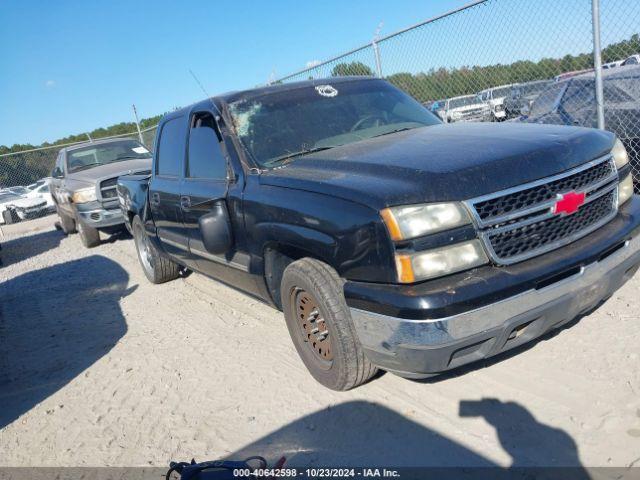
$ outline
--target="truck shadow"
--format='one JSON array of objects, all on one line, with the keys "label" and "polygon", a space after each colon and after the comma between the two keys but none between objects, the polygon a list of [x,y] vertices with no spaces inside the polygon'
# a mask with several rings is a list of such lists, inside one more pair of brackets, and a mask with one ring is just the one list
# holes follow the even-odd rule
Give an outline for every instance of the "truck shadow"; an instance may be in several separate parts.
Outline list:
[{"label": "truck shadow", "polygon": [[0,428],[4,427],[60,389],[112,349],[128,330],[118,302],[134,290],[127,287],[129,276],[119,264],[105,257],[95,255],[29,272],[0,284]]},{"label": "truck shadow", "polygon": [[1,242],[0,263],[0,267],[4,267],[41,254],[47,251],[58,247],[65,235],[61,231],[55,230],[49,230],[42,232],[33,234],[33,235],[17,237],[10,240]]},{"label": "truck shadow", "polygon": [[403,474],[401,478],[459,478],[464,466],[468,478],[477,478],[475,474],[481,472],[488,478],[504,478],[495,475],[520,467],[548,467],[559,466],[570,467],[563,478],[590,478],[581,466],[575,441],[564,431],[541,423],[523,406],[514,402],[503,403],[495,399],[485,399],[478,401],[460,401],[460,423],[467,422],[466,417],[482,417],[495,428],[502,448],[512,457],[511,467],[501,467],[481,454],[386,407],[365,401],[351,401],[316,412],[296,420],[229,455],[228,459],[240,460],[257,454],[265,457],[271,466],[281,455],[286,457],[288,466],[433,467],[442,471],[424,472],[415,477]]}]

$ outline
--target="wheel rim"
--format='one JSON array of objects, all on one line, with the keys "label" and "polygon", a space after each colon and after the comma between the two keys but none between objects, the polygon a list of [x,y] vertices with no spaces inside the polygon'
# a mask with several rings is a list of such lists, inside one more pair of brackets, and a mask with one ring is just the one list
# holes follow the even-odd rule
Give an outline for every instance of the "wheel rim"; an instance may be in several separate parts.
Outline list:
[{"label": "wheel rim", "polygon": [[153,271],[153,258],[151,254],[151,248],[149,244],[149,240],[146,234],[142,230],[138,225],[135,230],[136,230],[135,241],[138,252],[139,257],[144,268],[148,271]]},{"label": "wheel rim", "polygon": [[291,302],[302,339],[306,345],[321,365],[328,369],[331,365],[333,360],[333,355],[330,336],[328,326],[320,310],[318,302],[310,293],[303,289],[299,288],[294,288],[291,294]]}]

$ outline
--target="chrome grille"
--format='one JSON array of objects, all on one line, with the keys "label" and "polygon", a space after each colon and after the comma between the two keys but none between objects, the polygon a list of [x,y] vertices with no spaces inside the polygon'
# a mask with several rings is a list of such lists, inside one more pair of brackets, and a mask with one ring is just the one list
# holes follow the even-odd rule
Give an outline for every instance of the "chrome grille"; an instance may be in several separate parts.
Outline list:
[{"label": "chrome grille", "polygon": [[[617,191],[618,175],[612,158],[608,155],[562,174],[547,178],[536,182],[468,201],[467,206],[474,216],[482,240],[492,260],[499,264],[512,264],[552,250],[584,236],[603,225],[615,216],[617,209]],[[576,213],[567,215],[554,213],[555,204],[560,196],[570,192],[585,193],[585,202]]]},{"label": "chrome grille", "polygon": [[100,183],[100,187],[101,197],[105,199],[117,198],[117,191],[116,191],[118,176],[110,179],[105,180]]}]

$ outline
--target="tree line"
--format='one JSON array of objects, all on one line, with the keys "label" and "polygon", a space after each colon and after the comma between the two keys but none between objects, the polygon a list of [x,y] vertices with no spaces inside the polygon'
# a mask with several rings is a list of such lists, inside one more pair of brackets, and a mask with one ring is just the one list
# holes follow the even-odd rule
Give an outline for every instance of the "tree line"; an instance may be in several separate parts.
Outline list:
[{"label": "tree line", "polygon": [[[39,145],[27,144],[15,144],[11,146],[0,145],[0,154],[13,153],[31,149],[48,147],[70,143],[88,141],[87,133],[93,140],[123,134],[136,133],[136,126],[134,122],[121,122],[110,126],[97,128],[89,132],[71,135],[59,139],[52,142],[45,142]],[[140,128],[143,129],[156,125],[164,114],[162,114],[140,120]]]},{"label": "tree line", "polygon": [[[453,69],[439,68],[417,73],[400,72],[384,76],[387,80],[422,102],[450,98],[460,95],[477,93],[487,88],[516,83],[522,83],[537,80],[550,79],[560,74],[573,71],[593,69],[593,53],[589,52],[576,55],[566,55],[561,58],[544,58],[536,62],[525,60],[516,61],[510,64],[500,64],[485,66],[465,66]],[[623,60],[629,56],[640,52],[640,36],[634,33],[629,39],[609,45],[602,50],[602,62],[606,63],[618,60]],[[367,65],[358,61],[347,63],[339,63],[332,68],[331,76],[358,75],[374,75],[373,70]],[[382,61],[384,68],[384,57]]]}]

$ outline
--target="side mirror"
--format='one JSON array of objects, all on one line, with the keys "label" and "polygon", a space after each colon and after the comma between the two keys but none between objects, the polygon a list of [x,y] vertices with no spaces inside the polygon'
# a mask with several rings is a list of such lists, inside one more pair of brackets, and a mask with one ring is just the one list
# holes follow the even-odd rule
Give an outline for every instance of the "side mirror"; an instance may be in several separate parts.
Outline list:
[{"label": "side mirror", "polygon": [[51,176],[53,177],[51,178],[62,178],[63,176],[61,169],[59,167],[55,167],[52,172]]},{"label": "side mirror", "polygon": [[209,253],[218,255],[223,254],[229,251],[233,244],[233,239],[229,215],[226,205],[225,200],[219,200],[214,203],[210,212],[200,217],[199,224],[204,246]]}]

